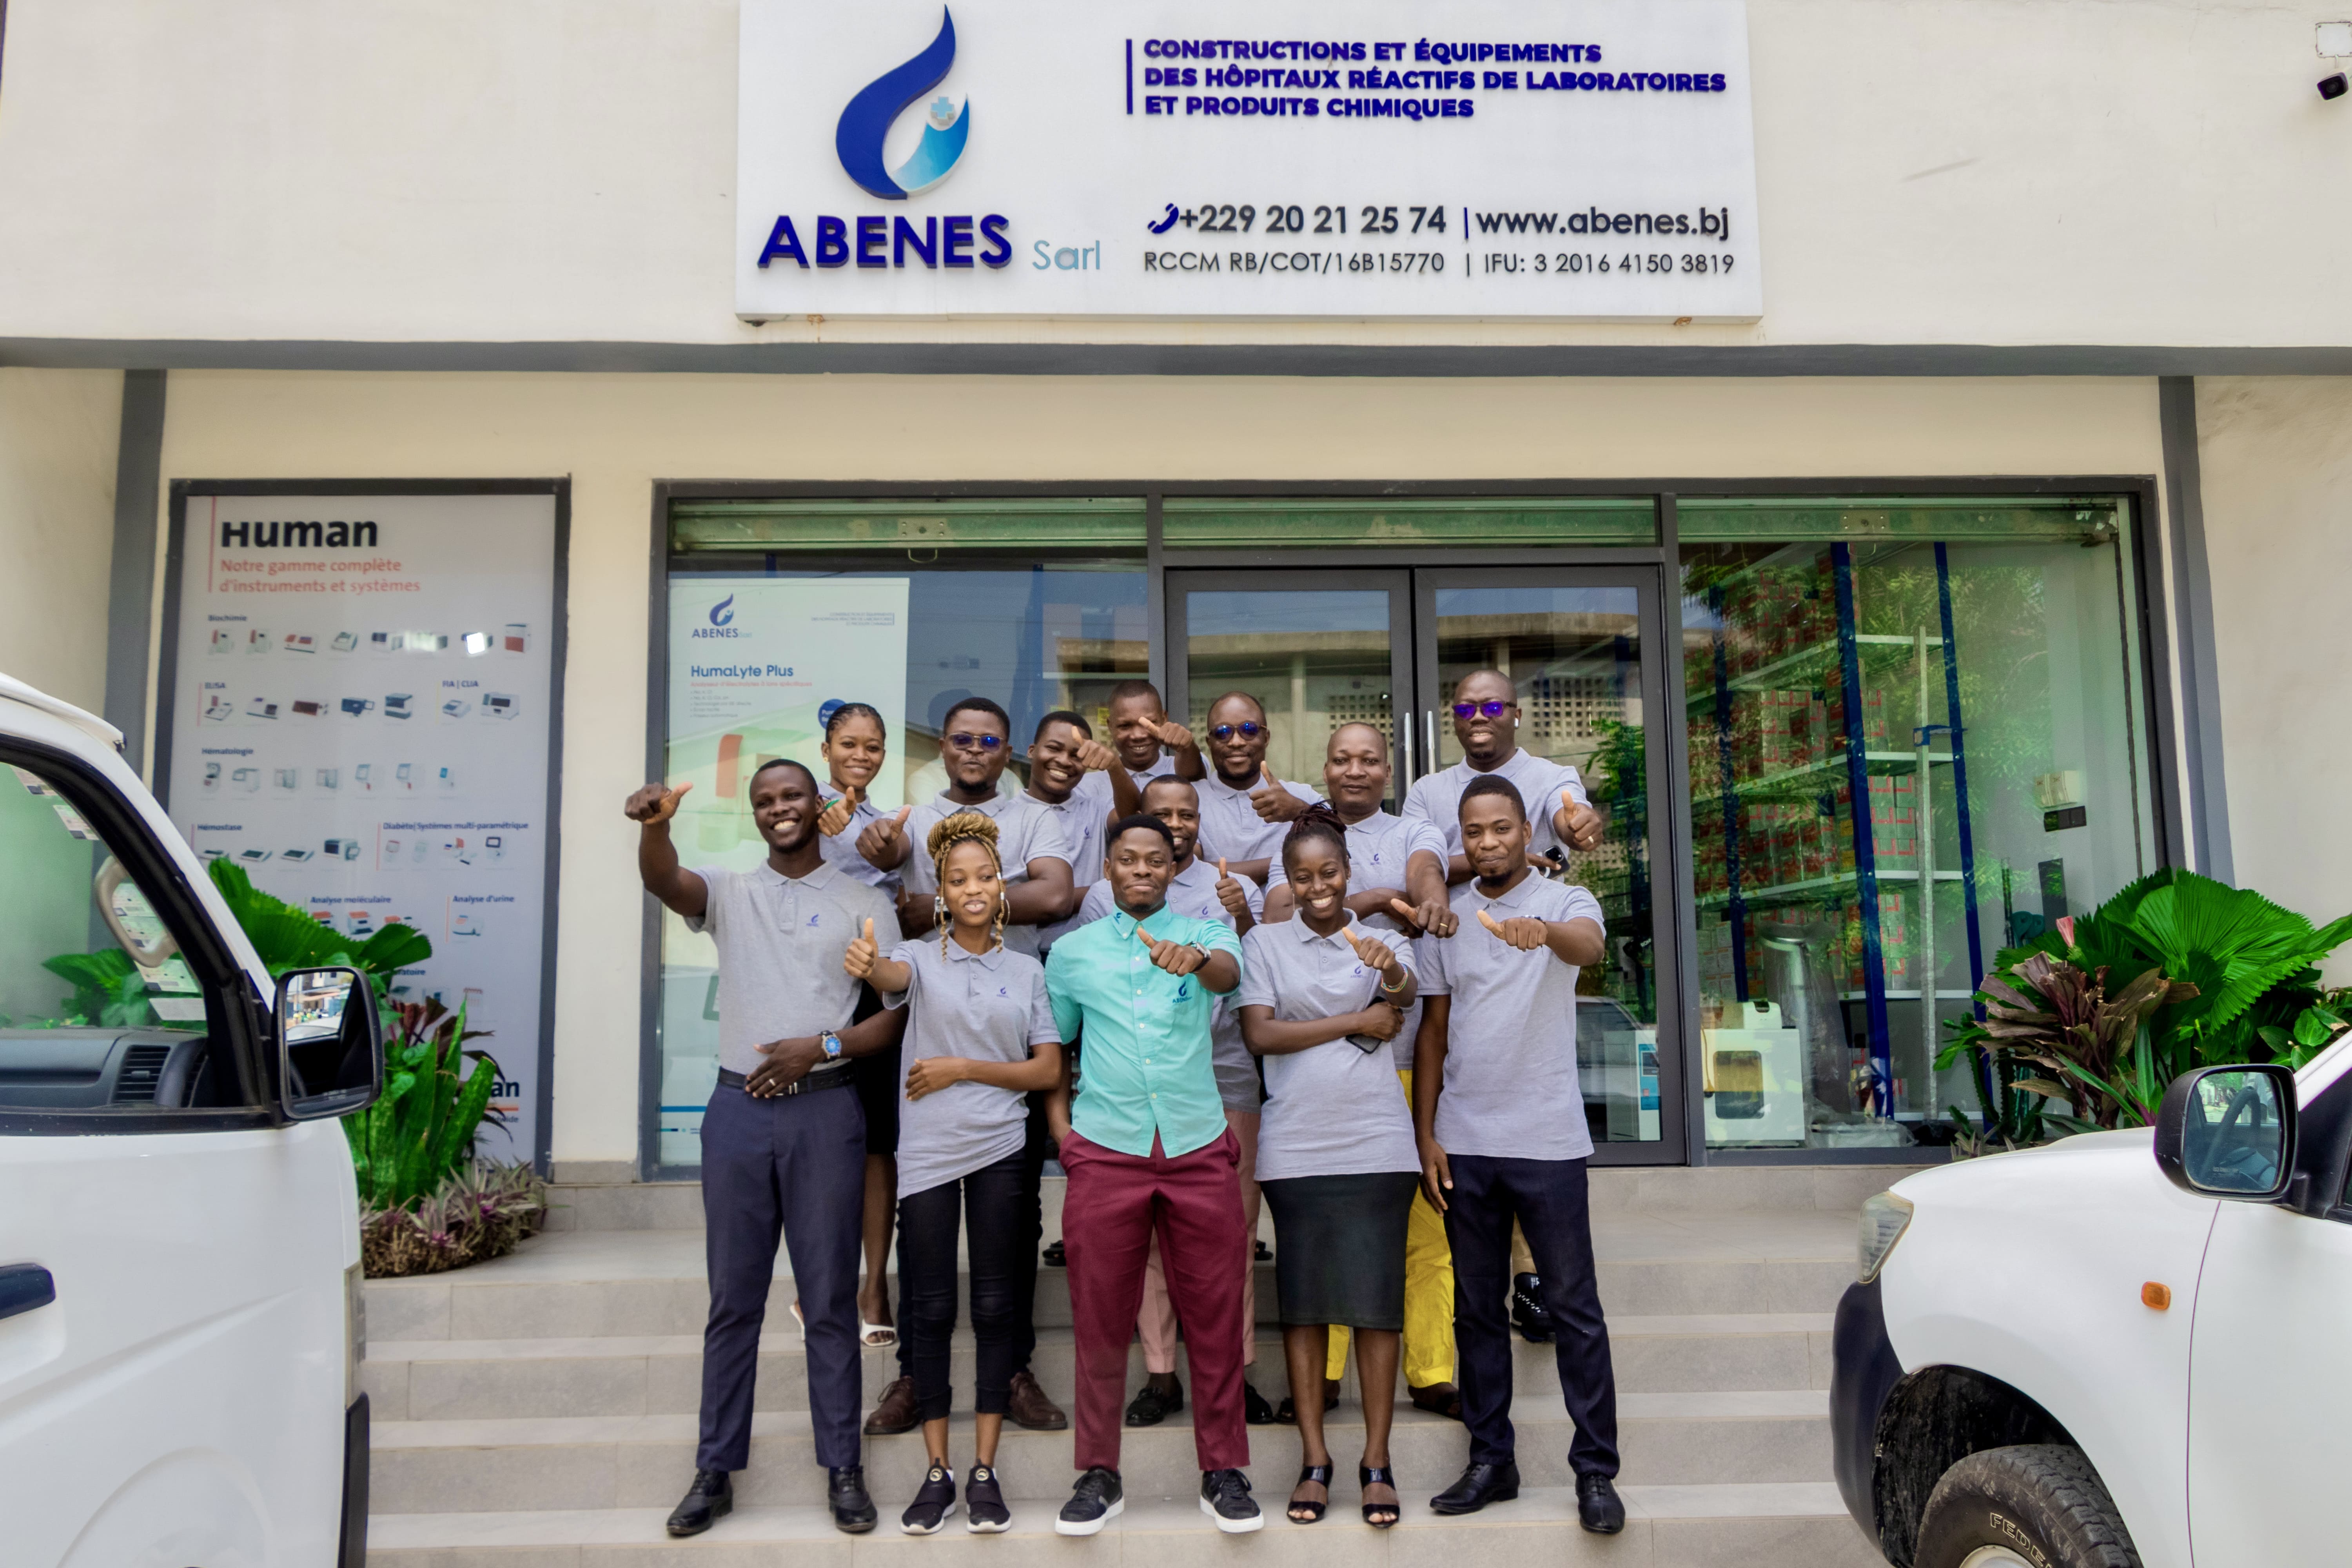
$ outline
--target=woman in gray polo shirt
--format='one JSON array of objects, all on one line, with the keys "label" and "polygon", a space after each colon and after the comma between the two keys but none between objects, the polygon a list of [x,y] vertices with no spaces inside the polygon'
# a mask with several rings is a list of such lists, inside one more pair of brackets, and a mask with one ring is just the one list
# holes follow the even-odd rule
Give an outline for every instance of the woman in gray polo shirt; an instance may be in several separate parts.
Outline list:
[{"label": "woman in gray polo shirt", "polygon": [[926,1479],[901,1521],[907,1534],[935,1533],[956,1508],[955,1480],[947,1456],[950,1402],[950,1343],[957,1318],[959,1219],[964,1218],[977,1361],[975,1458],[964,1489],[969,1531],[995,1533],[1011,1523],[993,1466],[1013,1376],[1020,1365],[1018,1271],[1025,1230],[1018,1216],[1027,1119],[1024,1094],[1058,1084],[1063,1055],[1038,960],[1004,947],[1005,895],[994,820],[973,811],[949,816],[931,827],[926,846],[937,869],[940,936],[901,942],[884,959],[869,934],[851,943],[845,967],[910,1013],[901,1052],[904,1088],[898,1149],[899,1258],[904,1322],[911,1348],[917,1409],[930,1462]]},{"label": "woman in gray polo shirt", "polygon": [[1283,842],[1282,865],[1298,904],[1294,920],[1253,928],[1244,938],[1240,1026],[1251,1051],[1264,1059],[1267,1093],[1258,1136],[1258,1177],[1277,1230],[1276,1277],[1289,1381],[1306,1461],[1287,1513],[1301,1523],[1322,1518],[1333,1468],[1322,1428],[1328,1324],[1345,1324],[1354,1331],[1363,1391],[1366,1446],[1360,1471],[1365,1521],[1385,1530],[1400,1517],[1388,1447],[1404,1310],[1404,1253],[1419,1163],[1411,1115],[1391,1063],[1389,1046],[1416,993],[1410,945],[1401,934],[1363,926],[1348,910],[1349,857],[1344,825],[1319,804],[1300,816]]}]

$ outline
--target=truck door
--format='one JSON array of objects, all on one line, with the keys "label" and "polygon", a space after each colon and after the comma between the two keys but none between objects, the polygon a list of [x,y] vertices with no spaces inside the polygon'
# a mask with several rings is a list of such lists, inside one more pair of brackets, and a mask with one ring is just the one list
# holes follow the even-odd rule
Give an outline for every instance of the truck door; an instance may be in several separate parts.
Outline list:
[{"label": "truck door", "polygon": [[10,703],[0,706],[0,1510],[11,1567],[331,1563],[337,1560],[348,1350],[343,1255],[354,1254],[352,1180],[341,1129],[328,1122],[285,1126],[270,1110],[269,1018],[253,976],[195,892],[197,871],[121,763]]},{"label": "truck door", "polygon": [[[2352,1201],[2337,1174],[2334,1206],[2320,1216],[2260,1202],[2219,1204],[2198,1288],[2191,1362],[2188,1472],[2190,1537],[2197,1568],[2268,1568],[2346,1560],[2340,1435],[2352,1403],[2352,1338],[2344,1330],[2352,1303]],[[2337,1122],[2323,1100],[2305,1110],[2305,1149],[2334,1143],[2317,1131]],[[2352,1094],[2352,1084],[2339,1079],[2328,1097]]]}]

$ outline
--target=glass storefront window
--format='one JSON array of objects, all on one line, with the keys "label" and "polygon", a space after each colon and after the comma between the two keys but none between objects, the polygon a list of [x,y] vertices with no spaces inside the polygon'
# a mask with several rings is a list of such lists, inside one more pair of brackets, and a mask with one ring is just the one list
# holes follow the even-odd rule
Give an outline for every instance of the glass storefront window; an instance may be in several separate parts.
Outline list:
[{"label": "glass storefront window", "polygon": [[1964,1063],[1937,1073],[1934,1058],[1996,953],[2066,914],[2080,914],[2156,864],[2146,734],[2134,673],[2139,667],[2126,508],[2105,499],[2021,501],[1685,500],[1681,503],[1684,637],[1706,1136],[1717,1148],[1907,1147],[1949,1142],[1952,1109],[1974,1118],[1979,1104]]},{"label": "glass storefront window", "polygon": [[[905,552],[840,570],[804,566],[766,513],[749,519],[677,527],[674,542],[685,551],[708,542],[713,553],[682,553],[672,561],[667,778],[696,781],[673,827],[685,863],[749,869],[766,853],[751,823],[747,793],[751,773],[772,757],[793,756],[826,778],[819,747],[827,703],[866,701],[886,717],[889,755],[868,796],[880,808],[927,800],[943,786],[939,738],[949,706],[967,696],[989,697],[1013,718],[1014,759],[1002,787],[1023,788],[1028,742],[1043,714],[1066,707],[1084,713],[1106,734],[1108,692],[1118,681],[1148,675],[1148,622],[1142,560],[1075,560],[1019,563],[958,559],[948,527],[925,537],[947,540],[944,561],[910,561]],[[681,1173],[699,1164],[699,1121],[717,1074],[716,958],[712,944],[667,910],[662,914],[658,1166]],[[981,539],[992,545],[1018,524],[982,518]],[[757,530],[763,554],[740,554],[746,531]],[[827,528],[849,511],[836,507]]]}]

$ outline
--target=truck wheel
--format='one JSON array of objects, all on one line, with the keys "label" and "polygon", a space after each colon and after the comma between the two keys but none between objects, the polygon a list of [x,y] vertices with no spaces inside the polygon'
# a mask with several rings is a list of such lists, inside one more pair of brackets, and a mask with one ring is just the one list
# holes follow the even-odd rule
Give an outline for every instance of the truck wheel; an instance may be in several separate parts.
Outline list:
[{"label": "truck wheel", "polygon": [[2140,1561],[2107,1490],[2081,1450],[2066,1446],[2033,1445],[1985,1449],[1963,1458],[1945,1472],[1927,1500],[1914,1556],[1915,1568],[2139,1568]]}]

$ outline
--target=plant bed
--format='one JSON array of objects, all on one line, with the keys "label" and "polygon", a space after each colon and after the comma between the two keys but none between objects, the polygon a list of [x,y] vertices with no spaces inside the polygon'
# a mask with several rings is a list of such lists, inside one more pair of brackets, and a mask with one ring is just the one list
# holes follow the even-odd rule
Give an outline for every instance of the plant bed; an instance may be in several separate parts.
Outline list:
[{"label": "plant bed", "polygon": [[366,1278],[382,1279],[442,1272],[507,1254],[542,1227],[548,1209],[548,1186],[528,1164],[482,1162],[469,1171],[452,1173],[430,1194],[409,1207],[367,1208],[361,1224],[362,1267]]}]

